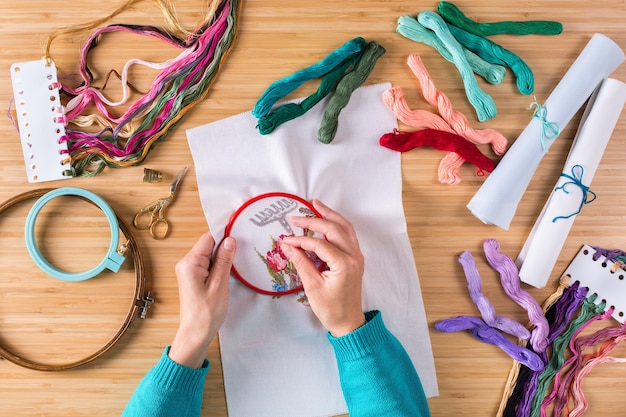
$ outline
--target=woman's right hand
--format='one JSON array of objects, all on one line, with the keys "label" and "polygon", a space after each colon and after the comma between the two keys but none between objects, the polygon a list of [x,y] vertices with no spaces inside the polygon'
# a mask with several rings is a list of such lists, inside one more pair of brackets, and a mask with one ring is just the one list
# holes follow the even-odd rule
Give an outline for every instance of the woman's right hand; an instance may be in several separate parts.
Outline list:
[{"label": "woman's right hand", "polygon": [[[362,278],[364,270],[364,261],[354,228],[346,219],[317,200],[313,200],[313,206],[321,214],[321,218],[295,216],[290,219],[293,225],[322,234],[325,238],[302,236],[293,236],[285,237],[281,249],[294,265],[300,277],[311,308],[322,324],[333,336],[339,337],[349,333],[365,324],[365,316],[362,309]],[[314,252],[327,266],[328,270],[320,271],[303,251]]]}]

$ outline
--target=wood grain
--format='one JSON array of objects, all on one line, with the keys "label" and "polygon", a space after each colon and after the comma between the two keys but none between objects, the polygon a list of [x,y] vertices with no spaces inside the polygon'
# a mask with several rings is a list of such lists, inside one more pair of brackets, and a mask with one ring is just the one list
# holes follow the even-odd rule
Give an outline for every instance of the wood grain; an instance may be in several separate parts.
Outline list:
[{"label": "wood grain", "polygon": [[[172,339],[178,322],[178,295],[172,267],[207,227],[199,200],[193,165],[184,130],[250,110],[264,89],[275,80],[320,60],[347,40],[359,35],[382,44],[387,50],[366,83],[389,82],[404,89],[411,108],[430,108],[421,98],[416,79],[405,64],[408,53],[419,53],[438,87],[446,93],[456,109],[467,115],[475,127],[497,129],[513,142],[528,122],[531,97],[519,95],[510,72],[499,87],[480,83],[498,105],[498,117],[480,125],[466,99],[457,69],[429,48],[395,34],[395,21],[402,15],[437,9],[437,2],[328,0],[308,1],[245,0],[237,43],[207,98],[188,113],[170,137],[151,152],[143,166],[108,170],[98,177],[45,183],[42,187],[77,186],[99,193],[128,223],[139,208],[168,192],[168,184],[184,165],[191,167],[170,210],[171,234],[165,241],[154,241],[145,233],[136,234],[147,263],[148,282],[157,301],[148,320],[139,322],[106,356],[87,367],[60,373],[44,373],[23,369],[5,361],[0,362],[0,416],[119,416],[138,382]],[[471,166],[462,167],[462,184],[448,187],[437,182],[436,171],[443,154],[433,149],[420,149],[402,155],[403,197],[408,227],[431,331],[440,395],[429,400],[433,416],[488,416],[496,413],[512,361],[497,348],[477,342],[468,333],[440,334],[431,327],[436,321],[458,314],[477,314],[469,298],[457,257],[463,250],[471,250],[479,264],[485,292],[499,313],[525,322],[524,312],[505,295],[494,272],[483,262],[482,241],[497,237],[504,253],[516,257],[562,168],[576,129],[579,113],[557,140],[536,171],[508,232],[478,222],[465,207],[483,181]],[[76,287],[46,278],[32,263],[23,244],[23,224],[29,204],[21,204],[0,217],[0,342],[36,359],[63,361],[97,348],[122,320],[133,286],[131,265],[118,274],[108,274]],[[466,0],[455,2],[468,16],[480,21],[545,19],[563,22],[565,31],[557,37],[501,35],[494,40],[521,56],[535,72],[535,96],[543,102],[593,34],[600,31],[626,49],[626,3],[622,0],[557,0],[510,2]],[[12,63],[41,59],[49,33],[60,27],[91,21],[112,12],[114,3],[97,1],[4,0],[0,5],[0,83],[0,101],[8,107],[11,96],[9,68]],[[528,289],[540,303],[555,289],[556,280],[583,243],[612,248],[626,248],[622,226],[626,223],[623,163],[626,156],[626,117],[621,117],[591,187],[598,196],[577,218],[546,289]],[[71,204],[46,216],[45,247],[58,264],[85,270],[98,260],[107,238],[101,212]],[[154,40],[116,34],[103,39],[90,60],[98,81],[112,68],[119,70],[131,57],[157,61],[173,57],[178,52]],[[623,416],[624,365],[601,365],[585,379],[583,388],[590,403],[589,415]],[[18,135],[8,117],[0,118],[0,200],[39,186],[27,183]],[[214,342],[207,354],[212,363],[205,390],[202,416],[227,416],[218,344]],[[62,76],[76,73],[80,48],[89,32],[55,39],[51,53]],[[163,26],[162,14],[151,2],[141,2],[112,22]],[[206,4],[202,1],[178,0],[174,3],[180,20],[190,29],[199,24]],[[142,184],[143,167],[162,170],[167,178],[160,184]],[[142,91],[147,90],[155,73],[138,69],[131,82]],[[301,87],[292,97],[307,95],[317,87],[311,83]],[[612,76],[626,82],[626,65]],[[114,81],[107,89],[113,97],[120,92]],[[486,146],[481,148],[487,155],[494,156]],[[622,347],[614,355],[626,354]]]}]

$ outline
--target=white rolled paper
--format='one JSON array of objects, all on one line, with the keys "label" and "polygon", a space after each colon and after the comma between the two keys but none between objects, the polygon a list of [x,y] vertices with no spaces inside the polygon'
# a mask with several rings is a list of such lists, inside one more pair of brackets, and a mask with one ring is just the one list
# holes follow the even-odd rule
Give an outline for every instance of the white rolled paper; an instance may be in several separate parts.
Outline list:
[{"label": "white rolled paper", "polygon": [[604,81],[587,105],[562,172],[564,173],[557,182],[522,249],[516,262],[520,270],[520,279],[524,282],[538,288],[544,287],[548,281],[555,264],[577,214],[583,205],[594,198],[596,194],[585,193],[590,185],[626,101],[626,83],[610,78]]},{"label": "white rolled paper", "polygon": [[[542,141],[543,122],[534,116],[529,123],[476,193],[467,206],[473,215],[485,223],[493,224],[507,231],[515,214],[518,205],[545,153],[553,141],[549,140]],[[546,121],[557,125],[562,131],[602,81],[623,63],[625,59],[624,53],[616,43],[602,34],[594,34],[583,50],[542,106],[547,110]]]}]

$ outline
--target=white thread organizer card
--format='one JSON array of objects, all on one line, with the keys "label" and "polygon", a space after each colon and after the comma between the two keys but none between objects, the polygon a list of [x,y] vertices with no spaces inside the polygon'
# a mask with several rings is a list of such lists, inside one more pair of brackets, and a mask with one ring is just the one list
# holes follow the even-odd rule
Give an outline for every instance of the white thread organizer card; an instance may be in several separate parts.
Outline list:
[{"label": "white thread organizer card", "polygon": [[597,250],[589,245],[584,245],[572,261],[563,274],[563,278],[568,277],[568,283],[571,284],[578,281],[581,287],[587,287],[589,291],[588,295],[597,294],[596,303],[597,304],[605,300],[607,308],[614,306],[614,311],[612,317],[622,324],[626,321],[626,271],[617,264],[603,256],[599,256],[595,261],[592,257]]},{"label": "white thread organizer card", "polygon": [[63,174],[69,168],[64,163],[67,158],[67,142],[62,140],[65,135],[65,125],[59,121],[62,111],[58,86],[57,72],[53,61],[40,60],[13,64],[10,70],[19,129],[28,181],[32,183],[72,178]]}]

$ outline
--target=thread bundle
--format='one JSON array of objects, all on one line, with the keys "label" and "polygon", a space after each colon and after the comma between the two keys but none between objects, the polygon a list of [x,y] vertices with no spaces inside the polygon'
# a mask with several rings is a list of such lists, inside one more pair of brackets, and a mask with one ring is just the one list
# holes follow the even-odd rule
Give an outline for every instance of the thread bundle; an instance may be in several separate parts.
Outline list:
[{"label": "thread bundle", "polygon": [[[513,260],[500,252],[498,241],[489,238],[483,245],[487,260],[492,268],[500,273],[502,286],[509,297],[527,310],[530,321],[529,334],[519,330],[519,323],[495,314],[495,310],[482,292],[481,281],[474,259],[467,250],[459,258],[468,282],[468,290],[482,317],[460,316],[442,320],[434,325],[441,332],[470,330],[476,339],[499,347],[514,360],[497,416],[502,417],[532,417],[561,416],[564,412],[569,416],[581,416],[588,407],[582,388],[582,380],[597,364],[625,362],[626,359],[610,357],[610,353],[626,336],[626,325],[615,326],[610,324],[590,334],[582,335],[592,324],[606,320],[612,316],[615,307],[606,305],[604,300],[597,302],[598,294],[574,281],[568,284],[566,276],[562,279],[557,290],[540,307],[527,292],[521,290],[518,272]],[[594,260],[602,258],[618,265],[625,257],[624,252],[595,248]],[[515,344],[504,337],[502,332],[518,337],[520,344]]]},{"label": "thread bundle", "polygon": [[[364,83],[373,69],[378,59],[387,51],[375,41],[367,42],[360,36],[349,41],[317,63],[302,69],[271,84],[264,92],[255,105],[252,114],[258,118],[257,127],[262,135],[269,134],[282,124],[301,116],[321,101],[325,97],[332,93],[324,112],[318,132],[318,140],[323,143],[328,144],[332,142],[337,132],[339,115],[348,103],[353,91]],[[321,78],[320,84],[316,92],[304,99],[299,103],[287,103],[273,109],[277,101],[294,91],[305,82],[317,78]]]},{"label": "thread bundle", "polygon": [[[117,168],[141,164],[151,149],[167,137],[186,112],[205,97],[233,43],[236,33],[238,15],[241,4],[239,0],[228,0],[212,2],[203,22],[197,30],[191,32],[184,30],[166,3],[161,0],[154,0],[163,12],[172,32],[152,26],[114,24],[96,29],[83,46],[78,70],[83,82],[76,88],[62,83],[59,90],[71,99],[63,106],[63,116],[61,120],[67,127],[66,131],[71,167],[65,174],[72,176],[91,176],[99,174],[107,166]],[[128,60],[120,75],[123,91],[123,98],[117,102],[107,99],[100,88],[93,85],[94,77],[88,65],[89,54],[99,43],[101,37],[112,32],[125,32],[136,35],[153,37],[170,45],[182,50],[177,57],[160,63],[147,62],[139,59]],[[129,106],[120,116],[116,116],[111,108],[121,106],[129,101],[133,88],[129,81],[129,72],[133,65],[143,65],[159,71],[152,84],[150,90]],[[63,30],[51,35],[46,50],[46,59],[50,59],[49,52],[51,42],[62,33],[66,34],[91,28],[101,24],[125,10],[140,0],[130,0],[110,15],[91,24]],[[101,114],[87,114],[92,104]]]},{"label": "thread bundle", "polygon": [[[419,129],[428,128],[454,134],[474,145],[490,144],[494,152],[499,155],[503,154],[506,150],[507,140],[501,133],[492,129],[474,130],[465,115],[453,109],[451,102],[445,94],[436,88],[435,84],[423,63],[419,55],[411,54],[407,59],[407,63],[418,80],[425,100],[439,111],[439,115],[423,109],[411,110],[405,100],[403,90],[398,87],[394,87],[384,93],[383,98],[385,103],[396,115],[399,120],[408,125]],[[452,185],[457,184],[462,180],[459,174],[460,167],[467,159],[453,151],[444,157],[440,163],[438,172],[439,182]],[[488,157],[475,155],[469,161],[471,162]],[[471,151],[481,154],[477,147],[473,147]],[[489,172],[493,170],[483,168],[479,171],[480,175],[483,169]]]},{"label": "thread bundle", "polygon": [[478,120],[482,122],[495,117],[498,111],[492,97],[478,86],[474,74],[481,76],[492,84],[500,84],[505,74],[505,68],[509,68],[515,76],[518,90],[521,94],[528,95],[534,91],[534,76],[531,69],[519,56],[485,37],[488,36],[507,33],[508,34],[526,35],[533,34],[554,35],[562,33],[562,26],[559,22],[543,21],[527,21],[523,22],[509,21],[478,23],[465,16],[458,7],[451,3],[443,1],[437,7],[438,13],[426,10],[419,13],[417,17],[403,16],[398,19],[396,31],[407,38],[430,46],[437,50],[443,58],[455,64],[461,76],[468,100],[475,109]]}]

